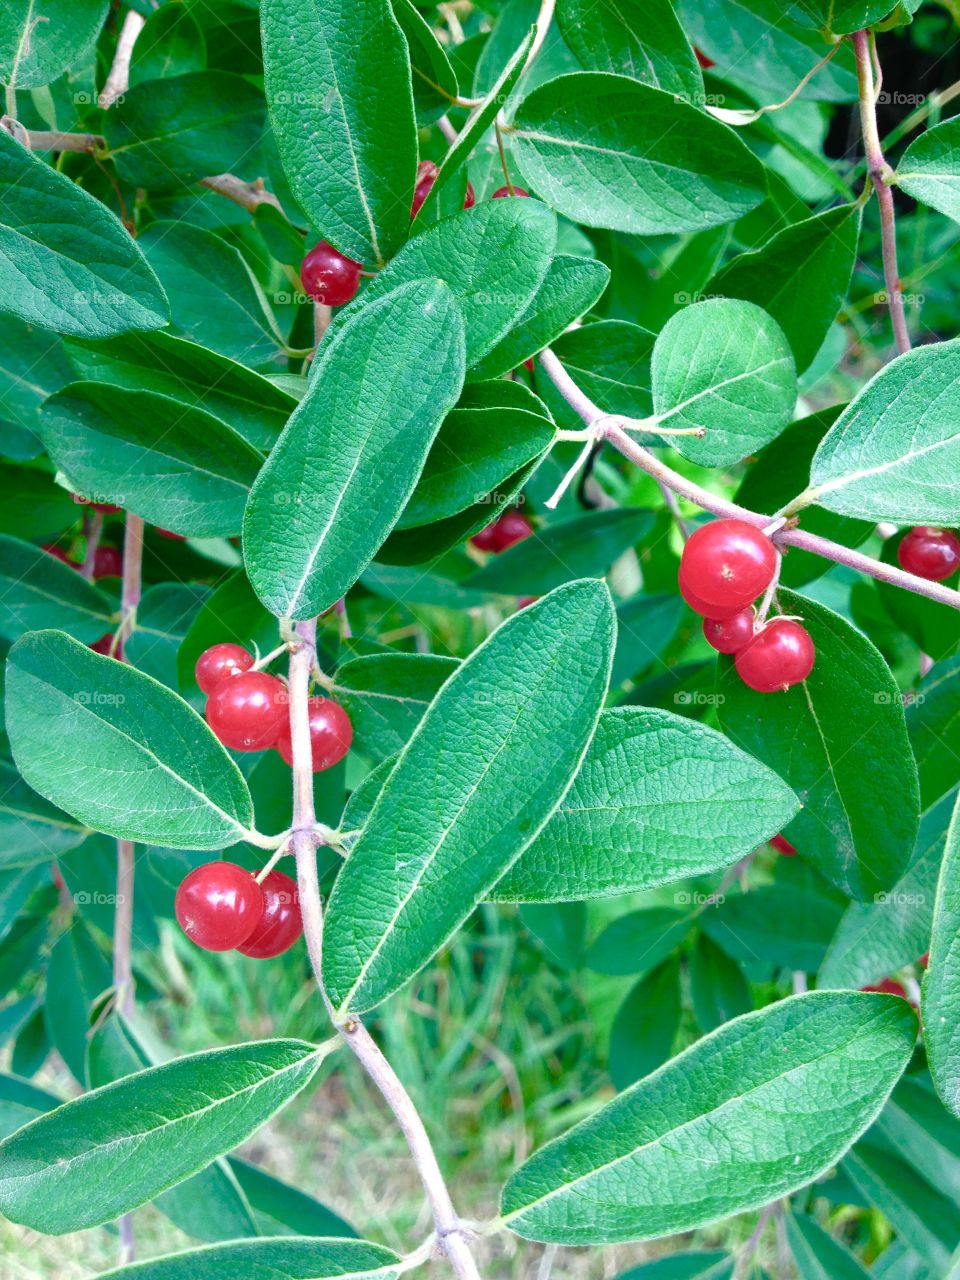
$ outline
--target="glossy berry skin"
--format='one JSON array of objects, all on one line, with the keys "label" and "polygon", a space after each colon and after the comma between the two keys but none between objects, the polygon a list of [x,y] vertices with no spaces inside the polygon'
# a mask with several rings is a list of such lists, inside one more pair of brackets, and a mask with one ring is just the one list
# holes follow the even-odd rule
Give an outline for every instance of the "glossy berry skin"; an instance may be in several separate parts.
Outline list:
[{"label": "glossy berry skin", "polygon": [[474,207],[476,203],[476,194],[472,183],[468,180],[465,193],[463,208],[468,209]]},{"label": "glossy berry skin", "polygon": [[715,64],[714,60],[711,59],[695,46],[694,51],[697,61],[701,68],[706,69],[712,68]]},{"label": "glossy berry skin", "polygon": [[305,293],[316,301],[331,306],[343,305],[353,299],[359,288],[361,264],[339,253],[327,241],[321,241],[305,255],[300,268],[300,276]]},{"label": "glossy berry skin", "polygon": [[735,655],[734,662],[738,674],[746,685],[758,692],[769,693],[786,689],[802,681],[811,673],[815,659],[815,649],[811,638],[803,626],[794,621],[786,619],[773,619],[758,633],[752,643]]},{"label": "glossy berry skin", "polygon": [[729,654],[737,653],[753,641],[755,616],[753,608],[749,606],[727,619],[719,619],[705,618],[702,627],[704,636],[709,644],[720,653]]},{"label": "glossy berry skin", "polygon": [[411,217],[415,217],[426,200],[438,173],[438,167],[433,161],[425,160],[418,163],[416,179],[411,210]]},{"label": "glossy berry skin", "polygon": [[[308,714],[312,753],[312,772],[318,772],[332,767],[343,759],[349,751],[353,736],[352,725],[347,712],[338,704],[327,698],[315,696],[308,700]],[[286,763],[293,766],[293,754],[289,719],[285,719],[276,743],[277,750]]]},{"label": "glossy berry skin", "polygon": [[496,528],[497,522],[495,521],[479,531],[470,538],[471,544],[480,551],[494,553],[497,548],[497,532]]},{"label": "glossy berry skin", "polygon": [[901,541],[897,549],[898,562],[903,569],[927,580],[942,581],[951,576],[960,566],[960,539],[950,530],[926,526],[919,526],[910,530]]},{"label": "glossy berry skin", "polygon": [[158,535],[169,540],[186,541],[185,536],[163,528],[157,527],[156,531]]},{"label": "glossy berry skin", "polygon": [[884,978],[877,983],[863,986],[860,990],[866,992],[873,992],[884,993],[899,996],[905,999],[908,999],[908,994],[904,986],[896,980],[889,978]]},{"label": "glossy berry skin", "polygon": [[259,922],[246,940],[235,948],[243,955],[258,959],[272,958],[286,951],[295,943],[302,933],[302,922],[297,885],[295,881],[281,871],[273,870],[266,875],[260,885],[264,901],[264,910]]},{"label": "glossy berry skin", "polygon": [[114,636],[114,632],[107,632],[97,640],[87,645],[91,650],[101,655],[110,656],[113,645]]},{"label": "glossy berry skin", "polygon": [[223,744],[237,751],[259,751],[275,745],[288,713],[286,685],[278,678],[262,672],[246,671],[231,677],[218,684],[207,699],[206,716],[208,723]]},{"label": "glossy berry skin", "polygon": [[783,835],[779,834],[772,837],[769,842],[771,846],[779,852],[782,856],[789,857],[794,857],[798,856],[796,849]]},{"label": "glossy berry skin", "polygon": [[220,643],[204,651],[195,665],[195,677],[200,690],[209,695],[224,680],[249,670],[254,664],[254,656],[241,646],[233,643]]},{"label": "glossy berry skin", "polygon": [[175,915],[185,934],[197,945],[206,950],[220,952],[234,949],[246,942],[258,925],[264,913],[264,894],[251,873],[233,863],[220,861],[202,865],[189,873],[178,887],[175,900]]},{"label": "glossy berry skin", "polygon": [[[680,568],[681,591],[691,604],[694,599],[709,607],[705,616],[723,619],[730,609],[740,610],[763,594],[776,572],[777,556],[773,543],[757,528],[743,521],[723,518],[699,527],[689,538],[684,548]],[[713,612],[718,607],[725,612]]]},{"label": "glossy berry skin", "polygon": [[737,604],[725,606],[707,603],[691,591],[683,573],[682,563],[678,576],[678,585],[682,596],[691,609],[705,618],[709,617],[713,622],[727,622],[743,611],[743,607]]},{"label": "glossy berry skin", "polygon": [[106,577],[120,577],[123,573],[123,560],[122,553],[117,547],[107,544],[97,546],[94,554],[93,571],[94,581]]},{"label": "glossy berry skin", "polygon": [[534,531],[529,519],[519,511],[511,510],[504,513],[495,524],[496,532],[496,545],[495,549],[498,553],[531,536]]},{"label": "glossy berry skin", "polygon": [[512,196],[529,198],[529,192],[521,187],[514,185],[512,191],[506,186],[501,187],[493,192],[491,198],[494,199],[507,198]]}]

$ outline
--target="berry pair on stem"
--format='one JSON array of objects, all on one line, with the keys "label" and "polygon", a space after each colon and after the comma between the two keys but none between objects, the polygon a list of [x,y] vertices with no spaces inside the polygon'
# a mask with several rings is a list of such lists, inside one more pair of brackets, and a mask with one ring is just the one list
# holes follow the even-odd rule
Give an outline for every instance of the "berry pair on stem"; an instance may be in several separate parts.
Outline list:
[{"label": "berry pair on stem", "polygon": [[[293,763],[287,687],[278,677],[254,669],[254,656],[238,644],[221,643],[205,651],[196,662],[195,675],[200,689],[207,694],[206,713],[207,722],[223,745],[239,751],[258,751],[274,747],[289,766]],[[331,768],[346,756],[352,741],[352,726],[346,711],[330,699],[315,696],[308,699],[308,710],[313,772]]]},{"label": "berry pair on stem", "polygon": [[282,872],[270,870],[260,883],[252,873],[231,862],[218,861],[201,865],[187,875],[178,888],[175,901],[175,915],[185,934],[202,949],[218,952],[235,950],[248,957],[259,959],[273,958],[287,950],[296,942],[303,929],[296,882]]},{"label": "berry pair on stem", "polygon": [[473,536],[470,540],[471,544],[479,550],[496,554],[503,552],[511,546],[531,536],[534,531],[529,519],[519,511],[512,509],[504,512],[496,520]]},{"label": "berry pair on stem", "polygon": [[814,665],[815,651],[811,636],[799,622],[786,618],[774,618],[757,629],[752,604],[772,583],[777,570],[777,552],[771,540],[756,527],[738,519],[715,520],[695,531],[685,545],[679,572],[680,591],[687,603],[704,618],[703,631],[708,643],[720,652],[732,654],[738,675],[748,687],[763,693],[787,689],[807,678]]}]

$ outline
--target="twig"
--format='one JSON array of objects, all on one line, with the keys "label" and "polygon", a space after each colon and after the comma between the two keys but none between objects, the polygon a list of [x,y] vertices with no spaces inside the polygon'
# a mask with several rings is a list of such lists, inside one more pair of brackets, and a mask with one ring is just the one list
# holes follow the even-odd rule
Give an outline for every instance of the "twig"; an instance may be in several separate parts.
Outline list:
[{"label": "twig", "polygon": [[91,153],[105,147],[105,141],[102,136],[90,133],[73,133],[69,132],[28,130],[10,115],[4,115],[0,120],[0,127],[2,127],[30,150],[37,151]]},{"label": "twig", "polygon": [[98,99],[100,108],[107,108],[117,101],[129,89],[129,77],[132,54],[135,43],[145,24],[145,18],[131,8],[126,15],[119,35],[112,65]]},{"label": "twig", "polygon": [[253,213],[259,206],[267,204],[278,210],[284,217],[288,217],[277,197],[265,187],[263,179],[259,177],[249,182],[229,173],[205,177],[199,180],[199,184],[221,195]]},{"label": "twig", "polygon": [[889,184],[894,172],[885,159],[879,135],[876,111],[876,93],[870,37],[863,29],[852,36],[856,58],[858,79],[861,126],[868,174],[875,190],[880,210],[882,254],[888,306],[898,352],[902,354],[912,348],[907,327],[897,261],[896,230],[893,194]]},{"label": "twig", "polygon": [[[721,517],[740,519],[764,529],[771,523],[771,515],[757,513],[715,494],[676,472],[656,456],[635,442],[619,424],[622,420],[606,414],[578,387],[554,353],[547,348],[538,358],[542,367],[562,396],[595,433],[596,440],[606,440],[625,457],[684,499]],[[799,529],[786,526],[771,534],[774,541],[779,547],[790,546],[811,552],[887,583],[929,598],[954,609],[960,609],[960,592],[919,577],[825,538]]]},{"label": "twig", "polygon": [[99,546],[102,534],[104,522],[103,513],[96,510],[88,514],[86,533],[86,549],[83,563],[80,569],[81,576],[88,581],[92,581],[97,550]]},{"label": "twig", "polygon": [[323,917],[316,861],[317,832],[313,796],[312,757],[307,706],[310,678],[316,655],[316,619],[296,623],[294,631],[297,642],[291,655],[289,673],[290,719],[293,762],[293,817],[292,844],[296,859],[299,898],[308,953],[326,1007],[337,1028],[390,1107],[406,1139],[433,1215],[439,1246],[459,1280],[480,1280],[468,1242],[467,1230],[456,1213],[425,1127],[409,1094],[363,1024],[354,1016],[339,1024],[322,982]]}]

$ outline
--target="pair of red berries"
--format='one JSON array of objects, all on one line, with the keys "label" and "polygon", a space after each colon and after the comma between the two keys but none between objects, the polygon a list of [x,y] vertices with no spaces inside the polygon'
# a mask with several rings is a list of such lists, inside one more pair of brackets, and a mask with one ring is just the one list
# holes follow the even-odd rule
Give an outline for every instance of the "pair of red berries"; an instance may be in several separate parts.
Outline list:
[{"label": "pair of red berries", "polygon": [[[195,675],[199,688],[207,694],[206,713],[207,722],[224,745],[239,751],[259,751],[274,747],[289,766],[293,763],[287,687],[282,680],[265,672],[252,670],[254,657],[238,644],[222,643],[207,649],[196,662]],[[352,741],[352,725],[348,715],[337,703],[321,696],[308,699],[308,710],[313,772],[331,768],[346,756]]]},{"label": "pair of red berries", "polygon": [[296,882],[283,873],[271,869],[260,884],[252,873],[231,862],[219,861],[205,864],[192,870],[179,885],[175,901],[175,915],[184,933],[202,949],[218,952],[236,950],[246,956],[259,959],[272,958],[289,949],[302,934],[302,921]]},{"label": "pair of red berries", "polygon": [[[123,559],[121,549],[109,544],[98,545],[94,554],[92,577],[95,581],[107,577],[121,577],[123,572]],[[44,544],[42,549],[52,556],[73,568],[79,570],[81,566],[71,559],[65,550],[55,544]]]},{"label": "pair of red berries", "polygon": [[498,519],[474,535],[470,540],[473,546],[482,551],[498,554],[513,545],[531,536],[534,531],[529,519],[517,510],[507,510]]},{"label": "pair of red berries", "polygon": [[[352,300],[358,292],[362,265],[338,252],[329,242],[321,241],[305,255],[300,268],[301,281],[305,294],[317,302],[331,306],[340,306]],[[433,161],[423,160],[418,165],[410,217],[415,217],[425,202],[438,175],[438,167]],[[522,188],[514,186],[512,192],[507,186],[496,189],[491,198],[498,199],[512,195],[525,197],[530,194]],[[476,204],[476,195],[472,185],[468,180],[463,208],[468,210]]]},{"label": "pair of red berries", "polygon": [[922,578],[933,581],[942,581],[950,577],[960,566],[960,539],[950,530],[927,526],[919,526],[910,529],[899,544],[897,550],[898,561],[904,570]]},{"label": "pair of red berries", "polygon": [[777,553],[771,540],[757,528],[739,519],[721,519],[700,527],[688,539],[680,562],[679,587],[686,602],[704,618],[703,631],[708,643],[718,651],[733,655],[737,673],[747,686],[761,693],[785,690],[807,678],[814,665],[815,651],[811,637],[804,627],[792,619],[775,618],[756,631],[752,602],[767,590],[777,570]]}]

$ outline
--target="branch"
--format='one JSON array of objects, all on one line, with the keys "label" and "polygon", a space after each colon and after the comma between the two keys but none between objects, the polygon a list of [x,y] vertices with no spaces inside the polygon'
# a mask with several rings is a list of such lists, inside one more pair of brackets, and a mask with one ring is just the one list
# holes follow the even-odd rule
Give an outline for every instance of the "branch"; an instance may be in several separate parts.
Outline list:
[{"label": "branch", "polygon": [[4,115],[0,120],[0,126],[30,150],[37,151],[89,153],[105,148],[105,141],[102,136],[90,133],[72,133],[68,132],[27,130],[22,124],[9,115]]},{"label": "branch", "polygon": [[104,523],[104,515],[99,509],[88,513],[85,521],[86,545],[84,560],[80,568],[81,576],[88,581],[93,581],[96,553],[101,540]]},{"label": "branch", "polygon": [[200,178],[199,183],[225,197],[237,204],[253,212],[261,205],[268,204],[275,208],[285,217],[287,216],[278,198],[266,188],[261,177],[248,182],[230,173]]},{"label": "branch", "polygon": [[[625,457],[672,491],[702,509],[722,517],[740,519],[762,528],[769,526],[773,516],[754,512],[707,490],[673,470],[656,456],[636,443],[620,425],[634,420],[606,414],[578,387],[554,353],[549,348],[540,353],[539,359],[541,366],[558,391],[590,428],[596,440],[606,440]],[[835,542],[797,528],[783,527],[770,535],[778,546],[793,546],[847,566],[859,572],[934,600],[951,608],[960,609],[960,592],[914,575]]]},{"label": "branch", "polygon": [[101,108],[108,108],[128,91],[131,59],[134,46],[145,24],[145,18],[131,8],[127,13],[120,32],[113,62],[103,88],[98,96],[98,103]]},{"label": "branch", "polygon": [[311,673],[316,659],[316,619],[295,624],[295,645],[290,659],[289,676],[290,719],[293,762],[293,820],[291,841],[296,860],[299,897],[308,953],[325,1006],[339,1032],[389,1105],[404,1135],[420,1177],[435,1222],[438,1244],[459,1280],[480,1280],[467,1240],[467,1231],[455,1210],[429,1138],[412,1099],[365,1027],[357,1018],[349,1017],[345,1023],[337,1023],[322,981],[323,916],[316,862],[316,821],[313,797],[312,757],[307,706]]},{"label": "branch", "polygon": [[895,216],[893,193],[889,184],[894,173],[885,158],[880,140],[876,112],[876,94],[870,36],[862,29],[852,36],[856,58],[859,90],[860,118],[868,173],[876,193],[880,212],[883,265],[888,305],[898,353],[903,354],[911,349],[911,341],[907,327],[898,271]]}]

